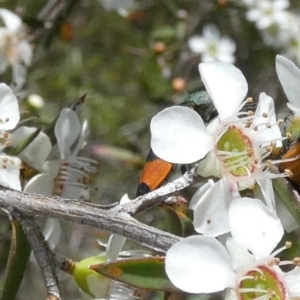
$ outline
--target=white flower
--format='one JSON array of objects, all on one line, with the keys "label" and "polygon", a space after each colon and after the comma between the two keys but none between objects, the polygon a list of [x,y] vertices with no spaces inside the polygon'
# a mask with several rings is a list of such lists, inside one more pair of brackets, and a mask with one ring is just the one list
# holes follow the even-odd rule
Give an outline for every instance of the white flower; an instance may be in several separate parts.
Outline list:
[{"label": "white flower", "polygon": [[248,10],[246,14],[246,18],[250,21],[255,22],[258,29],[262,30],[267,28],[275,24],[278,26],[282,26],[285,27],[285,25],[288,21],[289,17],[289,13],[285,10],[289,5],[289,0],[275,0],[271,1],[267,0],[260,0],[255,3],[254,7]]},{"label": "white flower", "polygon": [[[203,159],[198,166],[198,173],[202,176],[212,176],[223,177],[227,179],[215,187],[223,199],[224,207],[228,207],[232,197],[232,192],[237,183],[240,190],[253,186],[255,180],[259,184],[266,199],[270,199],[267,205],[275,210],[273,191],[269,187],[271,178],[275,176],[286,176],[268,173],[268,163],[264,160],[270,153],[275,143],[282,139],[276,120],[273,99],[264,93],[260,94],[258,106],[255,113],[239,113],[240,108],[246,103],[241,103],[247,92],[247,83],[241,72],[232,65],[217,62],[200,63],[200,71],[203,82],[220,116],[205,128],[203,120],[196,112],[188,108],[179,106],[168,108],[157,114],[151,121],[151,146],[155,154],[162,159],[174,163],[188,164]],[[199,197],[199,201],[204,201],[207,208],[210,212],[209,206],[214,205],[212,201],[205,201]],[[230,187],[230,193],[225,191]]]},{"label": "white flower", "polygon": [[6,9],[0,9],[0,17],[4,23],[5,27],[0,27],[0,73],[4,72],[8,66],[12,66],[13,76],[13,80],[17,87],[17,88],[21,88],[24,84],[27,72],[27,68],[30,64],[32,59],[32,50],[30,45],[26,38],[24,29],[22,25],[22,21],[19,16]]},{"label": "white flower", "polygon": [[[298,39],[299,26],[299,22],[294,14],[290,12],[285,12],[285,18],[284,22],[278,23],[274,23],[270,26],[264,29],[260,30],[260,34],[262,37],[264,43],[268,46],[283,49],[288,49],[293,46]],[[282,50],[285,51],[287,50]]]},{"label": "white flower", "polygon": [[95,161],[91,159],[82,157],[78,155],[79,152],[85,144],[85,139],[88,132],[87,127],[87,122],[84,122],[82,127],[77,116],[73,110],[67,108],[62,110],[55,127],[55,134],[59,151],[59,159],[48,161],[45,165],[46,173],[40,174],[32,178],[27,184],[25,188],[25,192],[32,192],[47,195],[56,195],[70,199],[87,200],[89,199],[89,190],[88,186],[89,180],[89,175],[96,172]]},{"label": "white flower", "polygon": [[282,237],[283,231],[280,221],[276,215],[258,199],[242,198],[233,201],[230,206],[229,213],[230,227],[233,238],[227,240],[228,253],[225,247],[214,238],[205,236],[194,236],[186,238],[172,246],[166,254],[166,272],[171,281],[181,290],[192,293],[210,293],[230,288],[226,299],[241,299],[241,295],[250,296],[252,292],[258,297],[267,297],[258,299],[269,299],[267,295],[287,300],[300,295],[300,270],[296,268],[286,274],[279,269],[280,261],[276,256],[282,249],[278,250],[272,254],[271,253]]},{"label": "white flower", "polygon": [[[84,145],[87,132],[87,124],[85,121],[82,127],[75,112],[68,108],[62,110],[55,127],[55,135],[57,139],[57,146],[59,150],[59,159],[44,162],[43,168],[47,171],[31,178],[24,188],[24,192],[31,193],[36,193],[44,195],[56,195],[70,199],[87,200],[89,199],[88,177],[89,173],[97,171],[93,165],[95,161],[78,156],[78,153]],[[25,149],[20,153],[22,157],[26,159],[26,162],[34,166],[39,170],[41,169],[41,164],[48,156],[51,149],[51,144],[48,137],[44,134],[40,135]],[[44,231],[45,237],[52,249],[55,248],[60,239],[61,231],[61,226],[58,220],[48,218],[46,224]],[[33,128],[21,127],[16,133],[14,137],[16,140],[21,136],[32,132]],[[35,161],[32,161],[34,157]]]},{"label": "white flower", "polygon": [[10,135],[6,130],[11,130],[15,128],[19,121],[20,116],[19,111],[18,101],[13,92],[6,84],[1,83],[0,86],[0,184],[4,186],[18,190],[21,190],[21,186],[19,176],[19,172],[21,164],[21,160],[16,157],[9,156],[2,152],[7,146],[11,145],[10,140]]},{"label": "white flower", "polygon": [[[218,149],[221,145],[216,145],[232,125],[238,136],[240,129],[246,136],[245,144],[252,148],[262,144],[267,144],[271,140],[276,139],[281,137],[279,129],[275,120],[274,104],[272,98],[263,93],[260,96],[259,104],[254,116],[238,112],[245,103],[242,102],[247,92],[247,84],[245,79],[240,71],[232,65],[218,62],[207,62],[199,65],[202,80],[220,116],[210,124],[206,130],[204,123],[200,116],[194,110],[181,106],[176,106],[166,109],[154,116],[151,122],[151,147],[157,156],[169,162],[186,164],[191,163],[203,158],[209,151],[218,152],[222,152],[217,155],[224,156],[223,149]],[[229,149],[228,157],[220,159],[223,166],[230,157],[236,153],[243,156],[243,151],[233,151]],[[253,172],[252,168],[257,170],[247,158],[246,162],[242,163],[240,167],[250,168],[249,172]],[[261,149],[252,149],[255,151],[261,152]],[[221,148],[228,147],[222,144]],[[252,166],[246,167],[249,162]],[[237,117],[247,115],[243,118]],[[239,168],[238,164],[235,168]],[[230,174],[232,171],[228,170]]]},{"label": "white flower", "polygon": [[216,60],[222,62],[233,63],[235,60],[234,51],[235,53],[236,47],[235,42],[230,38],[226,36],[221,37],[218,28],[213,24],[206,24],[203,29],[203,36],[197,35],[193,36],[189,39],[188,44],[190,48],[193,52],[201,54],[201,58],[203,62],[212,61]]}]

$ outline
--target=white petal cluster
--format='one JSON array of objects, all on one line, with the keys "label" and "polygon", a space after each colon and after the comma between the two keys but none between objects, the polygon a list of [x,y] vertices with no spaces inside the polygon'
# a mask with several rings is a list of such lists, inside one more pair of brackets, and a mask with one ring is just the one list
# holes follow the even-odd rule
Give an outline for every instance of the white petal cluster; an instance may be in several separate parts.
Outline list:
[{"label": "white petal cluster", "polygon": [[7,155],[3,152],[7,146],[11,145],[10,139],[10,135],[7,130],[13,130],[18,123],[20,118],[18,101],[12,90],[5,84],[1,82],[0,87],[0,184],[4,186],[18,190],[21,190],[21,185],[19,177],[20,171],[21,161],[18,157],[14,157]]},{"label": "white petal cluster", "polygon": [[[173,245],[167,253],[166,260],[166,271],[171,281],[179,288],[184,291],[192,293],[209,293],[228,289],[226,299],[241,299],[241,295],[249,293],[256,293],[256,295],[267,296],[260,299],[267,299],[271,289],[267,286],[251,290],[243,290],[240,286],[243,280],[249,279],[249,272],[253,270],[260,273],[263,268],[271,271],[282,290],[284,297],[279,299],[290,299],[300,294],[300,284],[299,286],[300,274],[299,269],[296,267],[289,272],[285,273],[279,269],[280,262],[275,256],[278,251],[272,254],[273,249],[276,247],[283,234],[283,229],[279,218],[267,207],[259,199],[241,198],[235,200],[230,204],[229,213],[229,221],[232,237],[228,238],[226,243],[227,249],[218,241],[214,237],[200,236],[192,236],[184,239],[180,242]],[[278,262],[272,265],[271,261]]]},{"label": "white petal cluster", "polygon": [[31,63],[33,51],[27,39],[25,28],[23,26],[21,18],[17,15],[10,11],[6,9],[0,9],[0,17],[5,26],[0,27],[0,73],[4,73],[8,66],[12,67],[13,81],[17,89],[21,89],[25,82],[27,70]]},{"label": "white petal cluster", "polygon": [[20,173],[21,163],[25,164],[39,171],[42,171],[42,166],[50,152],[51,148],[51,143],[49,137],[40,131],[30,144],[25,147],[18,155],[18,157],[14,157],[7,155],[5,150],[7,146],[17,147],[37,132],[37,129],[33,127],[21,126],[17,128],[16,127],[19,122],[20,117],[18,101],[12,90],[7,85],[2,83],[0,86],[0,162],[1,160],[0,169],[0,184],[17,190],[21,190],[20,177],[19,179]]},{"label": "white petal cluster", "polygon": [[[280,143],[282,137],[276,119],[273,99],[264,93],[260,94],[258,106],[254,114],[250,115],[238,112],[243,105],[243,101],[247,92],[247,83],[240,70],[229,64],[217,62],[208,62],[199,64],[200,73],[203,82],[219,114],[218,118],[212,121],[206,128],[202,119],[196,112],[188,108],[179,106],[168,108],[157,114],[151,121],[151,147],[157,156],[169,162],[185,164],[194,162],[201,159],[198,165],[198,173],[204,177],[214,176],[221,178],[218,182],[196,192],[192,200],[192,207],[194,211],[194,227],[200,233],[212,236],[218,236],[229,231],[227,211],[231,201],[240,196],[238,191],[253,186],[255,182],[259,184],[266,204],[275,212],[275,201],[271,181],[272,177],[282,176],[270,173],[264,159],[270,154],[271,144]],[[236,130],[246,142],[245,150],[237,151],[234,145],[231,149],[232,138],[229,142],[222,142],[226,150],[220,149],[219,142],[226,133],[233,129]]]},{"label": "white petal cluster", "polygon": [[296,61],[300,62],[300,19],[298,15],[295,11],[289,10],[290,2],[287,0],[243,0],[244,4],[247,6],[248,10],[245,17],[250,21],[254,22],[262,37],[265,44],[276,49],[280,49],[282,54]]},{"label": "white petal cluster", "polygon": [[216,25],[212,24],[208,24],[203,27],[202,35],[195,35],[190,38],[188,42],[189,47],[192,51],[196,53],[201,54],[201,62],[214,61],[218,61],[222,62],[233,63],[235,59],[234,53],[236,49],[236,45],[234,41],[230,37],[226,36],[221,36],[220,32]]},{"label": "white petal cluster", "polygon": [[280,27],[285,25],[288,19],[288,14],[286,10],[289,6],[289,0],[275,0],[271,1],[267,0],[256,1],[254,4],[253,2],[246,15],[246,18],[251,21],[255,22],[257,28],[261,30],[266,29],[276,24]]},{"label": "white petal cluster", "polygon": [[70,199],[87,200],[89,199],[89,175],[96,172],[96,163],[94,160],[82,157],[78,155],[80,150],[84,147],[86,137],[88,133],[87,123],[86,121],[81,125],[77,115],[72,109],[66,108],[61,111],[61,112],[55,126],[55,134],[57,141],[57,147],[54,147],[53,152],[58,149],[58,158],[46,161],[43,166],[45,173],[38,174],[29,181],[25,187],[25,191],[30,192],[39,193],[45,195],[56,195]]},{"label": "white petal cluster", "polygon": [[[292,246],[290,242],[286,242],[284,247],[274,251],[284,234],[284,228],[276,212],[274,193],[271,180],[272,174],[268,174],[267,168],[263,166],[263,159],[267,157],[268,152],[261,152],[263,157],[256,159],[262,163],[262,167],[248,172],[248,178],[236,174],[237,179],[229,174],[237,167],[226,169],[217,155],[231,155],[229,144],[233,143],[234,137],[224,141],[226,151],[220,151],[216,145],[226,131],[239,126],[246,120],[250,121],[243,131],[243,136],[252,141],[253,153],[261,151],[271,140],[274,144],[282,140],[275,116],[273,99],[264,93],[260,94],[259,102],[255,113],[244,117],[242,113],[238,113],[247,90],[247,83],[237,68],[221,63],[201,63],[199,67],[202,80],[219,114],[218,118],[212,121],[206,128],[202,119],[192,110],[178,107],[165,110],[153,118],[151,124],[152,142],[152,150],[165,160],[170,157],[177,163],[189,163],[204,157],[199,163],[200,174],[207,172],[206,176],[217,176],[222,178],[216,182],[211,179],[200,187],[191,199],[190,207],[194,212],[194,229],[202,235],[188,237],[170,247],[166,257],[166,273],[173,284],[183,291],[191,293],[210,293],[226,290],[226,300],[252,299],[298,299],[300,295],[300,279],[299,258],[297,257],[290,261],[281,261],[277,256],[280,252]],[[298,118],[300,110],[299,97],[300,92],[299,87],[300,71],[294,63],[281,56],[277,56],[276,61],[277,74],[289,101],[288,106],[294,113],[294,118]],[[259,198],[240,197],[241,186],[249,187],[253,178],[260,187],[259,192],[254,190],[254,195],[259,194]],[[285,209],[285,226],[296,228],[291,216]],[[159,137],[159,130],[163,132],[164,137],[173,153],[169,156],[167,146]],[[291,265],[290,272],[285,272],[280,268],[284,265]],[[184,139],[184,147],[175,138]],[[172,125],[176,128],[175,133],[171,134]],[[188,152],[188,159],[184,156]]]}]

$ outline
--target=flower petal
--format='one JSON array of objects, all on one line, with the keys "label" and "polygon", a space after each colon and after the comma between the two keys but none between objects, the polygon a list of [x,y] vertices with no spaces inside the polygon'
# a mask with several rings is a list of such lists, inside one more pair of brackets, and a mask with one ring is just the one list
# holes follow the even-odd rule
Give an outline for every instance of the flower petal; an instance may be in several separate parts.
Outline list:
[{"label": "flower petal", "polygon": [[[225,179],[221,179],[207,192],[200,198],[198,203],[194,212],[194,221],[193,221],[195,229],[198,232],[206,235],[215,237],[228,232],[230,228],[229,229],[228,216],[228,208],[230,203],[232,199],[232,192],[231,183]],[[195,201],[193,198],[193,202]]]},{"label": "flower petal", "polygon": [[90,197],[89,189],[85,187],[76,185],[76,181],[75,183],[73,179],[70,179],[70,182],[66,181],[63,183],[61,195],[60,196],[64,198],[72,199],[76,199],[82,201],[88,201]]},{"label": "flower petal", "polygon": [[19,54],[20,57],[23,61],[26,66],[29,66],[32,60],[33,53],[32,48],[28,41],[24,40],[23,40],[19,42],[17,46],[17,50]]},{"label": "flower petal", "polygon": [[[260,188],[261,193],[266,205],[269,209],[275,213],[276,212],[275,205],[275,200],[273,187],[271,178],[262,178],[260,179],[256,179],[256,181]],[[262,199],[261,197],[257,197],[258,199]]]},{"label": "flower petal", "polygon": [[188,40],[188,45],[191,50],[196,53],[201,53],[206,50],[207,45],[207,41],[201,36],[197,35],[193,36]]},{"label": "flower petal", "polygon": [[81,129],[81,125],[79,121],[78,117],[74,111],[68,108],[66,108],[62,110],[58,119],[55,126],[55,135],[57,139],[57,143],[61,154],[61,158],[65,158],[71,154],[70,149],[70,148],[75,141],[78,137],[80,133]]},{"label": "flower petal", "polygon": [[[18,156],[27,164],[37,170],[41,171],[44,162],[48,156],[51,150],[52,146],[50,140],[48,136],[41,131],[36,137]],[[16,146],[23,140],[27,138],[37,130],[36,128],[23,126],[16,129],[10,136],[10,141],[12,146]]]},{"label": "flower petal", "polygon": [[240,296],[235,289],[226,289],[226,291],[225,300],[240,300]]},{"label": "flower petal", "polygon": [[227,55],[233,53],[236,49],[236,45],[234,41],[230,38],[225,36],[220,39],[220,43],[219,47],[220,53],[224,53],[222,54]]},{"label": "flower petal", "polygon": [[[111,234],[107,243],[106,254],[108,261],[116,261],[126,241],[126,238],[120,235],[116,234]],[[120,201],[120,205],[123,205],[130,202],[131,200],[128,196],[127,192],[126,194],[123,195]]]},{"label": "flower petal", "polygon": [[17,190],[21,190],[21,186],[20,179],[19,177],[20,173],[21,160],[17,157],[13,157],[5,155],[0,155],[0,184],[6,187],[8,187]]},{"label": "flower petal", "polygon": [[113,235],[110,235],[107,245],[106,252],[106,254],[108,261],[116,261],[125,243],[126,239],[126,238],[120,235],[116,234],[111,234]]},{"label": "flower petal", "polygon": [[24,85],[26,80],[27,70],[27,69],[23,64],[19,63],[15,63],[12,67],[13,82],[15,86],[15,90],[19,91]]},{"label": "flower petal", "polygon": [[241,103],[246,95],[248,88],[246,80],[240,70],[231,64],[224,63],[218,62],[208,62],[199,64],[199,69],[201,76],[201,78],[205,86],[207,91],[212,99],[217,110],[219,114],[220,119],[222,120],[236,113]]},{"label": "flower petal", "polygon": [[193,110],[185,107],[177,106],[165,109],[153,117],[150,125],[151,133],[151,147],[154,153],[160,158],[168,162],[186,164],[194,162],[204,157],[206,154],[213,146],[212,139],[206,130],[204,123],[200,116]]},{"label": "flower petal", "polygon": [[127,192],[126,194],[124,194],[120,200],[120,205],[123,205],[130,202],[131,200],[128,196]]},{"label": "flower petal", "polygon": [[291,300],[291,297],[295,297],[295,298],[299,297],[300,291],[300,268],[296,268],[291,271],[287,273],[285,279],[287,283],[289,296]]},{"label": "flower petal", "polygon": [[[268,144],[273,140],[276,141],[276,146],[281,147],[283,142],[275,140],[282,137],[280,129],[277,124],[275,111],[274,102],[272,98],[265,93],[261,93],[259,97],[259,101],[253,120],[253,125],[257,125],[258,130],[255,133],[255,141],[261,145],[264,146]],[[273,125],[271,127],[265,126],[267,124]]]},{"label": "flower petal", "polygon": [[[111,284],[111,279],[105,277],[95,272],[93,272],[85,278],[87,286],[87,291],[89,291],[89,295],[91,296],[92,295],[94,297],[88,297],[82,299],[103,299],[107,295],[109,287],[110,282]],[[83,295],[83,290],[82,293]]]},{"label": "flower petal", "polygon": [[209,152],[198,164],[197,170],[197,174],[201,175],[203,177],[208,177],[212,176],[220,178],[222,178],[224,174],[220,164],[219,160],[214,152]]},{"label": "flower petal", "polygon": [[73,157],[74,156],[77,156],[80,150],[85,146],[86,142],[86,140],[89,134],[89,130],[87,121],[85,120],[82,124],[81,129],[81,133],[80,131],[79,137],[76,143],[76,146],[72,152]]},{"label": "flower petal", "polygon": [[[60,161],[56,159],[51,159],[53,160],[49,160],[45,161],[42,167],[43,173],[47,173],[48,175],[53,177],[53,178],[57,176],[60,168]],[[53,148],[52,149],[53,151]],[[51,153],[50,154],[51,156]]]},{"label": "flower petal", "polygon": [[233,269],[240,275],[244,275],[248,270],[250,265],[254,264],[255,258],[248,251],[247,249],[246,249],[235,241],[232,237],[229,237],[226,242],[226,246],[232,263]]},{"label": "flower petal", "polygon": [[20,118],[18,101],[12,90],[6,84],[2,83],[0,85],[0,120],[2,120],[0,123],[0,130],[10,130],[14,128],[17,124],[18,123]]},{"label": "flower petal", "polygon": [[22,23],[22,21],[20,17],[12,12],[6,9],[2,9],[4,8],[0,9],[0,17],[2,20],[6,28],[11,31],[17,31],[20,27]]},{"label": "flower petal", "polygon": [[298,114],[300,111],[300,105],[298,104],[295,105],[291,103],[287,103],[288,108],[294,112],[296,114]]},{"label": "flower petal", "polygon": [[211,23],[207,23],[203,28],[203,36],[208,40],[211,42],[211,41],[218,42],[218,41],[220,38],[220,32],[218,28],[215,24]]},{"label": "flower petal", "polygon": [[263,258],[269,256],[280,240],[283,234],[283,229],[280,221],[274,212],[273,212],[258,199],[244,198],[237,199],[232,202],[229,208],[228,214],[230,227],[233,238],[239,243],[253,253],[256,258]]},{"label": "flower petal", "polygon": [[24,189],[24,192],[31,193],[37,193],[43,195],[53,195],[54,189],[54,177],[50,176],[47,174],[39,174],[30,179],[30,180],[26,185]]},{"label": "flower petal", "polygon": [[211,237],[201,236],[191,236],[173,245],[168,251],[166,255],[166,273],[173,284],[183,291],[193,293],[207,293],[220,291],[228,287],[234,287],[236,283],[236,275],[233,270],[226,250],[224,246],[220,244],[217,240]]},{"label": "flower petal", "polygon": [[202,185],[201,186],[195,193],[192,198],[189,204],[189,208],[193,210],[195,210],[199,203],[200,202],[199,199],[201,199],[206,192],[210,190],[213,185],[215,184],[213,180],[209,179],[208,182]]},{"label": "flower petal", "polygon": [[299,83],[300,77],[300,71],[298,67],[291,61],[283,56],[277,55],[276,58],[276,69],[277,75],[285,93],[291,105],[292,110],[293,109],[300,110],[300,103],[299,99],[300,91],[300,87]]},{"label": "flower petal", "polygon": [[60,240],[61,234],[61,227],[60,222],[56,219],[51,218],[47,218],[47,219],[43,232],[45,239],[48,243],[49,247],[53,250],[58,244]]}]

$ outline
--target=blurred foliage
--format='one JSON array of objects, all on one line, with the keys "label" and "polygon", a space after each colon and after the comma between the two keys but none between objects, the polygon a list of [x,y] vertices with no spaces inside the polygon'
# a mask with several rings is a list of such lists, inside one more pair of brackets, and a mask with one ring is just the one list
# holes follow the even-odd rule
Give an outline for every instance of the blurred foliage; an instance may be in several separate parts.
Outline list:
[{"label": "blurred foliage", "polygon": [[[100,1],[90,0],[70,1],[68,7],[50,29],[44,28],[42,22],[36,18],[47,1],[41,0],[1,0],[1,6],[17,12],[29,26],[35,46],[34,62],[28,72],[28,78],[25,92],[20,93],[22,109],[39,114],[39,123],[46,125],[56,118],[62,108],[71,104],[82,95],[87,94],[81,118],[87,118],[90,128],[90,135],[86,150],[87,155],[99,161],[99,173],[94,179],[94,186],[98,188],[93,194],[93,202],[104,204],[118,201],[124,193],[128,193],[130,198],[134,198],[140,172],[149,147],[149,125],[151,117],[164,107],[179,103],[186,94],[203,88],[198,71],[199,56],[191,53],[186,44],[187,39],[193,34],[200,34],[204,24],[211,22],[217,24],[222,34],[230,36],[237,43],[236,61],[235,65],[241,69],[249,83],[249,95],[256,97],[262,90],[273,97],[279,105],[284,97],[279,90],[279,84],[274,71],[274,59],[277,52],[265,47],[255,26],[243,18],[244,9],[239,1],[183,0],[146,0],[138,2],[126,18],[115,11],[104,11]],[[103,235],[97,230],[66,224],[66,232],[72,232],[60,246],[59,252],[70,254],[75,260],[90,254],[96,254],[99,249],[95,238]],[[28,267],[29,279],[25,280],[19,299],[39,299],[38,293],[45,292],[42,280],[33,281],[31,276],[37,276],[37,266],[32,264]],[[45,107],[34,111],[26,102],[27,96],[34,93],[41,95],[45,101]],[[68,280],[68,284],[61,285],[65,299],[80,298],[73,280]],[[3,248],[9,247],[6,222],[0,229]],[[171,84],[174,78],[183,78],[187,84],[187,88],[182,90]],[[0,252],[1,271],[5,261],[5,249]],[[10,71],[0,79],[9,84]],[[166,49],[157,48],[157,42],[162,42]],[[92,238],[88,239],[86,235],[87,230]],[[296,0],[294,6],[299,6]]]}]

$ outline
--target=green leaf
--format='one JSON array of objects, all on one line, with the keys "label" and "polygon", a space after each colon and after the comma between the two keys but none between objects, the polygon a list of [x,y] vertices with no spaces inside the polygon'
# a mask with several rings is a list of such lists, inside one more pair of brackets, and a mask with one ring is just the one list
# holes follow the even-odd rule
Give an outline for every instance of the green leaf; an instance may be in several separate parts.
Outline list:
[{"label": "green leaf", "polygon": [[276,179],[272,179],[273,187],[275,191],[281,200],[290,212],[300,226],[300,197],[298,193],[288,181],[287,179],[283,178],[274,178]]},{"label": "green leaf", "polygon": [[287,127],[286,133],[289,133],[291,135],[290,140],[294,141],[298,139],[299,139],[300,135],[300,122],[298,118],[294,118],[292,122],[288,128]]},{"label": "green leaf", "polygon": [[167,25],[163,26],[161,26],[154,31],[153,30],[152,35],[155,40],[170,41],[175,40],[177,32],[176,31],[176,27]]},{"label": "green leaf", "polygon": [[154,100],[159,100],[168,98],[172,92],[170,83],[167,79],[163,77],[161,69],[157,63],[157,59],[155,55],[145,57],[142,63],[142,70],[147,70],[147,72],[142,72],[140,75],[140,82],[144,90],[148,97]]},{"label": "green leaf", "polygon": [[182,234],[179,236],[186,237],[192,235],[197,234],[194,228],[193,221],[192,223],[193,216],[193,212],[188,206],[186,203],[176,204],[175,203],[171,205],[172,208],[176,213],[181,223],[182,230]]},{"label": "green leaf", "polygon": [[30,256],[31,250],[30,246],[24,233],[20,225],[17,221],[13,220],[11,221],[12,227],[12,235],[11,244],[9,252],[8,262],[6,268],[4,278],[0,288],[0,300],[11,300],[15,299],[17,293],[19,288]]},{"label": "green leaf", "polygon": [[[148,225],[164,231],[166,231],[175,235],[182,236],[183,228],[182,230],[182,225],[179,217],[173,208],[168,205],[164,205],[162,204],[160,205],[147,210],[140,213],[135,216],[136,219],[147,224]],[[151,218],[148,217],[151,216]]]},{"label": "green leaf", "polygon": [[183,228],[182,230],[182,225],[179,217],[176,211],[171,207],[169,205],[161,204],[160,207],[164,208],[158,211],[160,215],[156,220],[154,227],[166,231],[175,235],[182,236]]},{"label": "green leaf", "polygon": [[165,257],[148,257],[146,258],[142,258],[121,260],[114,262],[107,263],[95,265],[90,266],[91,269],[114,280],[120,281],[127,284],[138,288],[145,289],[160,291],[175,292],[180,292],[171,282],[168,278],[165,272]]},{"label": "green leaf", "polygon": [[33,133],[24,139],[15,147],[10,147],[8,151],[7,150],[7,154],[14,156],[18,155],[21,152],[37,137],[41,130],[41,128],[37,128]]},{"label": "green leaf", "polygon": [[176,211],[177,214],[180,220],[181,224],[183,230],[182,237],[186,237],[191,235],[196,234],[192,220],[186,216],[183,212],[179,211]]}]

